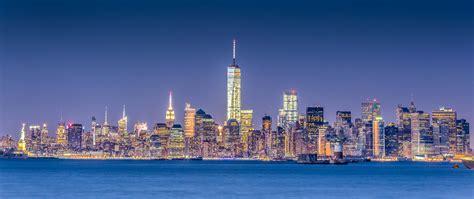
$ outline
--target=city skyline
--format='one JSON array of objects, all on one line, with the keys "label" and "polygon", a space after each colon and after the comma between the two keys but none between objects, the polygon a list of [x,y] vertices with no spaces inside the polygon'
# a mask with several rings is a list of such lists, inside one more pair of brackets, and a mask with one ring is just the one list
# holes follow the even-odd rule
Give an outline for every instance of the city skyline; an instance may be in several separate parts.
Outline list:
[{"label": "city skyline", "polygon": [[[59,122],[60,117],[75,123],[88,124],[94,115],[101,124],[104,105],[109,107],[109,122],[121,119],[121,108],[124,103],[128,108],[129,124],[139,121],[146,121],[150,124],[165,121],[168,91],[172,89],[177,123],[183,124],[184,108],[186,102],[211,114],[219,124],[224,124],[226,118],[225,103],[226,66],[231,62],[230,38],[236,37],[239,44],[239,63],[242,67],[242,109],[254,109],[254,125],[260,126],[260,118],[266,114],[275,119],[282,104],[281,97],[283,92],[294,89],[298,92],[299,113],[312,104],[325,107],[325,119],[331,123],[335,121],[337,111],[352,111],[354,118],[359,116],[360,103],[369,98],[375,98],[382,103],[382,117],[389,122],[395,121],[395,110],[398,104],[409,105],[412,93],[418,109],[430,113],[442,106],[454,108],[458,113],[458,117],[473,121],[472,102],[472,63],[467,44],[472,37],[469,32],[473,31],[463,17],[470,12],[446,12],[436,15],[435,11],[444,10],[450,11],[462,7],[462,3],[445,7],[436,1],[421,13],[425,17],[415,18],[420,3],[413,5],[404,18],[396,19],[397,15],[390,7],[402,8],[408,2],[377,4],[380,10],[387,11],[386,15],[378,16],[394,25],[406,28],[397,33],[394,27],[386,27],[376,20],[371,28],[356,18],[369,17],[374,11],[356,3],[352,21],[359,27],[366,27],[367,35],[359,35],[356,27],[338,25],[345,19],[332,16],[331,12],[338,13],[336,5],[314,3],[328,9],[317,15],[304,8],[301,13],[308,15],[304,18],[290,11],[284,14],[295,17],[283,21],[275,11],[267,11],[268,18],[261,18],[255,22],[247,22],[236,14],[238,8],[245,6],[248,2],[234,8],[227,4],[198,10],[215,13],[230,8],[221,21],[202,16],[192,21],[192,28],[204,23],[212,31],[207,35],[200,29],[175,36],[163,33],[162,29],[189,30],[183,27],[172,26],[170,22],[159,21],[154,24],[140,15],[130,21],[139,23],[131,30],[125,31],[120,27],[129,23],[105,16],[96,16],[89,22],[80,18],[92,10],[85,7],[37,7],[27,8],[37,11],[33,13],[14,12],[27,9],[19,3],[8,2],[4,23],[7,28],[4,54],[5,58],[1,68],[1,95],[0,135],[10,134],[17,137],[22,123],[37,124],[47,123],[50,128]],[[172,18],[184,10],[174,10],[172,3],[159,6],[172,10],[162,13]],[[135,11],[111,10],[100,6],[96,9],[132,16]],[[50,15],[73,21],[72,26],[62,22],[51,23]],[[415,28],[409,25],[410,20],[426,22],[424,27]],[[152,6],[143,12],[150,14],[164,10]],[[87,32],[87,26],[108,25],[96,29],[92,32]],[[285,3],[274,4],[275,10],[281,10]],[[429,33],[439,26],[444,28],[442,32]],[[121,51],[116,49],[119,44],[131,50]],[[447,18],[454,20],[435,23],[436,19]],[[267,23],[268,31],[255,27]],[[331,23],[321,23],[321,17],[327,17]],[[75,29],[84,32],[84,36],[78,37]],[[100,45],[95,44],[92,34],[97,36]],[[248,14],[260,16],[255,10],[250,10]],[[235,19],[233,23],[225,24],[224,20]],[[141,8],[148,5],[142,3],[133,6]],[[58,36],[62,35],[67,43],[63,44]],[[211,24],[221,24],[219,29],[213,28]],[[35,29],[37,22],[42,26],[41,30]],[[279,27],[290,28],[279,33]],[[336,30],[349,31],[345,35]],[[183,22],[178,16],[174,22]],[[117,36],[109,36],[114,30]],[[146,36],[141,39],[136,38],[142,34]],[[314,25],[308,27],[303,21]],[[437,76],[449,79],[438,80]],[[454,26],[457,30],[447,30]],[[16,36],[11,31],[20,32]],[[77,12],[67,13],[68,9]],[[470,93],[459,97],[464,92]]]}]

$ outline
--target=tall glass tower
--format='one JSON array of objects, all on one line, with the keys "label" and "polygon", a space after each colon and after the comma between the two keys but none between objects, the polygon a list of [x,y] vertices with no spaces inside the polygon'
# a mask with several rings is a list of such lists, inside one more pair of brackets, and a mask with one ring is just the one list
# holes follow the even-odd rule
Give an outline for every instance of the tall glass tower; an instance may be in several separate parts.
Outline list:
[{"label": "tall glass tower", "polygon": [[292,91],[284,92],[283,95],[283,108],[279,110],[278,126],[282,127],[287,125],[294,124],[297,122],[298,118],[298,108],[297,104],[298,104],[297,96],[297,92],[293,90]]},{"label": "tall glass tower", "polygon": [[235,119],[239,122],[240,122],[241,116],[241,73],[240,68],[236,63],[236,41],[237,40],[233,39],[233,63],[227,67],[227,120],[234,119]]}]

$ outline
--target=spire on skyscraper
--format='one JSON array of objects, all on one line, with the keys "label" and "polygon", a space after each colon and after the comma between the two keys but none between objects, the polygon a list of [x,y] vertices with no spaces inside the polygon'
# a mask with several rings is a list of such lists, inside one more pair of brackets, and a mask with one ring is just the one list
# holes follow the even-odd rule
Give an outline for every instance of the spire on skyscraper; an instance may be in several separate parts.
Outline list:
[{"label": "spire on skyscraper", "polygon": [[172,104],[172,91],[170,91],[169,94],[169,108],[167,109],[172,110],[173,109]]},{"label": "spire on skyscraper", "polygon": [[169,97],[169,106],[167,111],[166,112],[166,121],[167,127],[171,128],[173,126],[175,118],[175,114],[172,106],[172,93],[170,90]]},{"label": "spire on skyscraper", "polygon": [[411,94],[411,100],[410,104],[409,111],[413,113],[414,112],[416,112],[416,107],[415,107],[413,94]]},{"label": "spire on skyscraper", "polygon": [[236,40],[234,37],[233,42],[233,65],[237,64],[236,63]]},{"label": "spire on skyscraper", "polygon": [[123,111],[122,118],[125,118],[126,114],[125,109],[125,103],[123,106]]}]

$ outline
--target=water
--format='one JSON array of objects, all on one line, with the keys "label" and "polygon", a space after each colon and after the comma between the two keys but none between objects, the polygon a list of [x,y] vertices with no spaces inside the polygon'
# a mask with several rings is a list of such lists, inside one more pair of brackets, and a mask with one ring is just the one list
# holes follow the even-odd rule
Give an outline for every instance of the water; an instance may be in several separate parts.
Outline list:
[{"label": "water", "polygon": [[452,164],[442,163],[394,162],[382,163],[369,162],[345,165],[301,165],[285,162],[227,161],[150,161],[110,160],[106,161],[42,159],[0,159],[0,198],[386,198],[474,198],[474,170],[468,170],[463,166],[459,169],[453,169]]}]

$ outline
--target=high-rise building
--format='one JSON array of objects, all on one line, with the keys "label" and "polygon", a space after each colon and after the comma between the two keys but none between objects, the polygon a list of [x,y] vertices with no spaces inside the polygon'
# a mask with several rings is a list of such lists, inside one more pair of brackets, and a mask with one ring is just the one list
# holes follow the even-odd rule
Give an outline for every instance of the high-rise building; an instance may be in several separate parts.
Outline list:
[{"label": "high-rise building", "polygon": [[68,136],[68,147],[72,150],[80,150],[81,148],[82,138],[83,128],[82,124],[71,124],[67,126]]},{"label": "high-rise building", "polygon": [[154,127],[154,134],[159,136],[160,148],[160,152],[162,153],[158,154],[163,158],[167,158],[168,156],[168,147],[169,143],[170,131],[168,127],[167,127],[165,123],[156,123]]},{"label": "high-rise building", "polygon": [[57,144],[64,146],[67,146],[67,140],[66,127],[64,122],[60,121],[58,124],[56,132],[56,136],[57,140],[56,139]]},{"label": "high-rise building", "polygon": [[136,135],[136,137],[146,137],[148,132],[148,127],[147,122],[141,121],[137,121],[134,125],[134,135]]},{"label": "high-rise building", "polygon": [[240,128],[239,122],[235,119],[232,119],[228,120],[226,125],[224,128],[224,146],[227,152],[227,155],[233,158],[236,157],[240,156],[241,147]]},{"label": "high-rise building", "polygon": [[448,124],[449,132],[449,136],[448,134],[449,140],[449,153],[452,154],[456,154],[457,133],[456,127],[457,113],[453,109],[449,108],[442,107],[438,110],[434,110],[432,113],[432,117],[433,123],[437,123],[439,121],[444,121]]},{"label": "high-rise building", "polygon": [[399,153],[398,151],[399,147],[398,134],[399,136],[398,129],[398,128],[395,123],[390,123],[385,127],[384,131],[385,143],[385,155],[389,157],[397,157]]},{"label": "high-rise building", "polygon": [[40,143],[41,145],[45,145],[48,144],[48,132],[47,125],[48,124],[44,123],[42,128],[41,130],[40,139]]},{"label": "high-rise building", "polygon": [[265,151],[267,157],[270,157],[272,154],[273,138],[272,127],[272,119],[270,116],[266,115],[262,118],[262,132],[264,137]]},{"label": "high-rise building", "polygon": [[298,105],[297,92],[293,90],[292,91],[288,91],[283,93],[283,107],[279,111],[278,126],[284,127],[285,126],[289,125],[293,125],[297,122],[298,118]]},{"label": "high-rise building", "polygon": [[253,110],[241,110],[241,124],[240,122],[241,128],[241,136],[242,150],[245,152],[249,151],[248,150],[248,137],[250,133],[250,131],[253,131],[253,120],[252,122],[253,116]]},{"label": "high-rise building", "polygon": [[101,131],[100,134],[101,140],[102,140],[109,136],[110,131],[110,127],[108,123],[108,110],[106,105],[105,110],[104,119],[104,123],[101,127]]},{"label": "high-rise building", "polygon": [[352,116],[351,115],[351,111],[337,111],[336,114],[336,126],[352,126],[352,122],[351,120]]},{"label": "high-rise building", "polygon": [[457,127],[456,146],[456,154],[466,154],[470,153],[471,150],[470,145],[470,127],[468,122],[464,119],[459,119],[461,120],[457,120]]},{"label": "high-rise building", "polygon": [[195,132],[195,123],[196,109],[191,107],[191,105],[190,103],[186,103],[184,111],[184,132],[186,137],[190,138],[194,136]]},{"label": "high-rise building", "polygon": [[185,146],[184,139],[184,132],[181,125],[179,124],[174,124],[171,129],[170,131],[169,144],[168,148],[169,150],[169,158],[176,159],[184,158],[184,150]]},{"label": "high-rise building", "polygon": [[449,154],[449,126],[447,122],[443,120],[441,120],[433,123],[432,124],[433,139],[434,149],[434,154],[438,154],[445,155]]},{"label": "high-rise building", "polygon": [[25,125],[27,124],[23,123],[22,126],[22,128],[20,134],[20,138],[19,138],[17,150],[22,151],[27,151],[25,137]]},{"label": "high-rise building", "polygon": [[[430,155],[435,152],[434,151],[430,152],[430,146],[430,115],[427,113],[422,112],[424,111],[416,111],[418,112],[411,113],[411,139],[412,145],[411,143],[412,156],[419,156]],[[432,135],[431,137],[431,144],[432,142]]]},{"label": "high-rise building", "polygon": [[317,106],[315,107],[307,107],[306,112],[306,131],[308,136],[307,149],[308,153],[317,153],[318,149],[318,140],[319,130],[318,128],[323,125],[324,125],[324,108],[322,107]]},{"label": "high-rise building", "polygon": [[373,119],[378,116],[381,116],[381,106],[380,102],[377,102],[375,98],[373,101],[368,100],[367,102],[363,102],[361,105],[362,118],[361,116],[361,118],[364,123],[372,123]]},{"label": "high-rise building", "polygon": [[379,158],[383,158],[385,155],[385,151],[384,122],[382,118],[383,117],[378,116],[373,119],[372,129],[373,127],[372,133],[373,137],[372,142],[373,140],[373,151],[374,157]]},{"label": "high-rise building", "polygon": [[38,125],[30,125],[29,128],[29,137],[30,143],[29,145],[27,144],[28,149],[29,147],[28,151],[40,151],[41,147],[41,127]]},{"label": "high-rise building", "polygon": [[98,124],[96,119],[94,115],[92,118],[91,125],[91,130],[93,146],[95,146],[97,141],[96,138],[97,140],[97,134],[99,130],[100,132],[101,128],[97,128],[101,125]]},{"label": "high-rise building", "polygon": [[236,64],[236,41],[234,38],[233,43],[233,62],[227,68],[227,120],[234,119],[240,122],[241,116],[241,71],[240,66]]},{"label": "high-rise building", "polygon": [[168,128],[170,128],[174,125],[175,119],[175,115],[172,104],[172,93],[170,90],[169,97],[169,106],[166,112],[166,124]]},{"label": "high-rise building", "polygon": [[122,117],[119,121],[118,119],[118,132],[120,135],[124,135],[128,133],[128,116],[126,114],[125,109],[125,105],[123,105],[123,110]]}]

